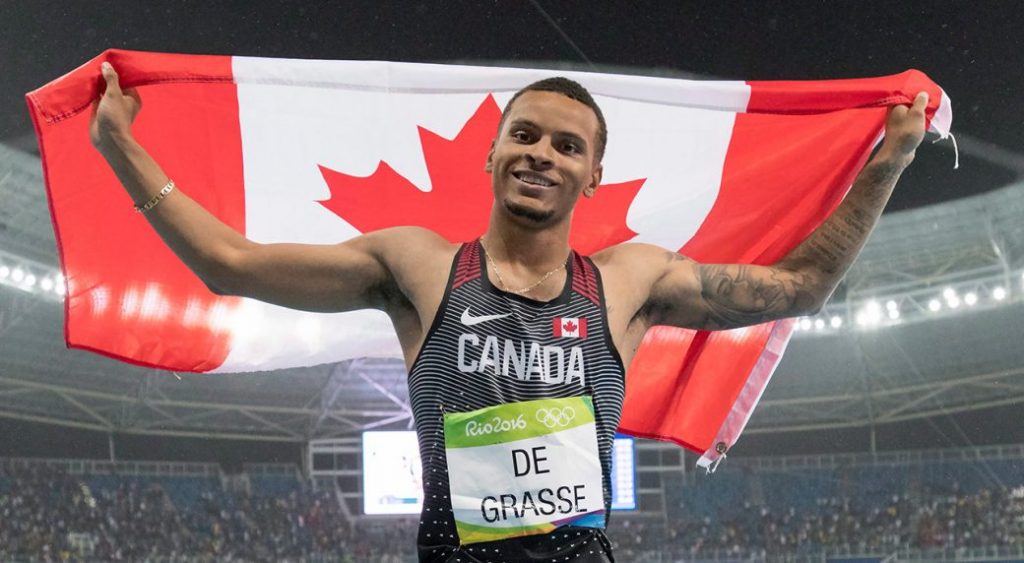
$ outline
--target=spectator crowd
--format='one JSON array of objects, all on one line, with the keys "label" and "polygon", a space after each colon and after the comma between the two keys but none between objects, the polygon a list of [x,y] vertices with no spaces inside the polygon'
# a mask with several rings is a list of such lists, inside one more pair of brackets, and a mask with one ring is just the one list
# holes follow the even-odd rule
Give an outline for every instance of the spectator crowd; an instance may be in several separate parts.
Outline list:
[{"label": "spectator crowd", "polygon": [[[191,496],[174,492],[171,480],[108,477],[100,483],[88,476],[71,475],[47,463],[13,465],[0,463],[0,561],[343,561],[392,563],[415,560],[416,519],[355,520],[346,517],[334,491],[314,491],[297,483],[292,491],[265,493],[227,492],[215,482],[195,488]],[[970,491],[926,491],[913,497],[900,492],[874,500],[821,497],[813,507],[758,506],[747,502],[698,515],[671,510],[668,518],[642,518],[626,514],[614,514],[609,532],[621,561],[783,557],[842,548],[849,553],[886,553],[901,548],[1024,546],[1024,485]]]},{"label": "spectator crowd", "polygon": [[808,508],[756,506],[746,502],[732,510],[720,511],[715,516],[678,514],[666,521],[621,521],[617,527],[622,533],[615,535],[620,553],[626,561],[637,561],[653,547],[661,554],[675,554],[678,558],[665,560],[779,558],[826,552],[842,554],[890,554],[907,547],[921,550],[1008,547],[1024,550],[1024,489],[1023,485],[1013,488],[983,489],[970,494],[961,492],[941,493],[931,491],[915,499],[904,493],[896,493],[884,501],[830,497],[817,499],[816,507]]},{"label": "spectator crowd", "polygon": [[338,501],[332,492],[314,492],[297,489],[281,496],[223,492],[219,487],[205,486],[194,501],[185,506],[175,505],[160,479],[144,480],[126,478],[109,487],[89,486],[87,478],[70,475],[59,469],[42,463],[32,467],[0,465],[0,561],[315,561],[361,561],[401,562],[413,554],[415,528],[409,519],[380,525],[352,525],[342,517]]}]

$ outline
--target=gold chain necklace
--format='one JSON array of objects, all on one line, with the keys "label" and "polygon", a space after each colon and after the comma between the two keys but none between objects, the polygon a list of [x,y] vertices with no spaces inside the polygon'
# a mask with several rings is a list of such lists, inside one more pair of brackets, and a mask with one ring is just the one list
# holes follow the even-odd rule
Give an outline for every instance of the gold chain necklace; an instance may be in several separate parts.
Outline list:
[{"label": "gold chain necklace", "polygon": [[487,262],[493,270],[498,281],[501,285],[501,290],[516,294],[524,295],[537,287],[557,272],[565,268],[565,262],[545,274],[532,284],[520,289],[513,289],[508,287],[491,255],[484,244],[483,239],[480,239],[480,244]]}]

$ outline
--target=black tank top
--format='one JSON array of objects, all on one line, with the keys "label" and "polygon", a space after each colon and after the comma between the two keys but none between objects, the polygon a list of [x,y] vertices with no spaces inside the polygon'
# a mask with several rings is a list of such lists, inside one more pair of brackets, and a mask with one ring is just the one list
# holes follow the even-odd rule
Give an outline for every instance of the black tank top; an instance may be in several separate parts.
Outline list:
[{"label": "black tank top", "polygon": [[[550,533],[460,546],[451,505],[443,429],[443,413],[465,412],[496,405],[537,399],[592,395],[603,480],[605,515],[610,513],[611,496],[610,481],[612,447],[624,397],[624,367],[610,336],[600,274],[590,259],[573,252],[568,259],[566,282],[561,294],[550,302],[541,302],[497,289],[489,281],[479,241],[464,244],[457,253],[441,305],[409,374],[409,389],[422,461],[424,500],[417,542],[421,562],[488,562],[503,563],[523,561],[612,561],[610,546],[601,529],[567,526]],[[527,351],[533,346],[562,348],[561,353],[546,353],[547,365],[529,364]]]}]

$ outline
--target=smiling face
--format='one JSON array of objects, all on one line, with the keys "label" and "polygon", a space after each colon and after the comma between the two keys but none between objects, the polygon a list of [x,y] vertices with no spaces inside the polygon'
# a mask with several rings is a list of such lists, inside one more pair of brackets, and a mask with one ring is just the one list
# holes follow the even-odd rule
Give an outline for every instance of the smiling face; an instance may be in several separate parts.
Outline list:
[{"label": "smiling face", "polygon": [[495,201],[517,221],[533,227],[542,227],[567,220],[580,194],[591,197],[600,183],[602,168],[595,155],[599,128],[597,116],[588,106],[558,93],[543,91],[526,91],[518,98],[506,114],[487,160],[486,170],[491,173]]}]

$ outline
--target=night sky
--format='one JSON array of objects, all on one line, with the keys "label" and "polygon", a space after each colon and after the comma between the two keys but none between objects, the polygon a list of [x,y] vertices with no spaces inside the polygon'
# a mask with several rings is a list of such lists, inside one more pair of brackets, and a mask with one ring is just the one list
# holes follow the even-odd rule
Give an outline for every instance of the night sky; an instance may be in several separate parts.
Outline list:
[{"label": "night sky", "polygon": [[585,71],[593,64],[629,67],[633,73],[656,67],[722,79],[816,79],[872,76],[919,68],[944,88],[954,103],[954,131],[961,144],[961,168],[955,172],[950,142],[924,145],[893,198],[890,211],[914,207],[988,191],[1009,184],[1024,174],[1024,120],[1020,107],[1024,73],[1024,6],[1018,2],[725,2],[703,3],[522,0],[463,2],[291,2],[266,0],[241,2],[76,2],[7,1],[0,4],[4,32],[0,36],[0,104],[0,141],[33,151],[35,144],[23,97],[27,92],[72,69],[107,48],[278,57],[443,62],[500,61],[512,65],[557,61],[576,63]]}]

